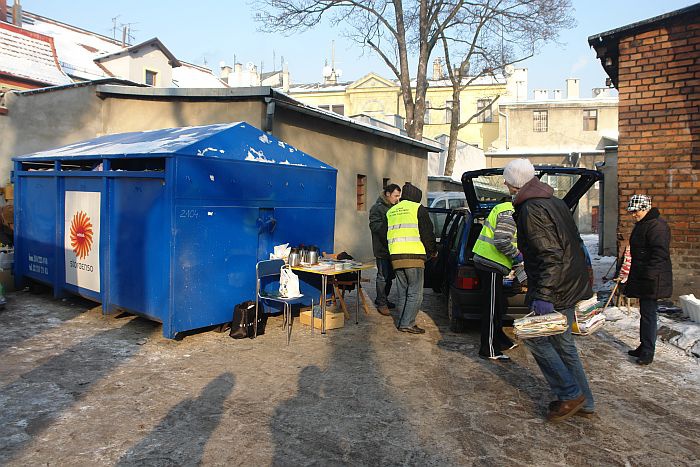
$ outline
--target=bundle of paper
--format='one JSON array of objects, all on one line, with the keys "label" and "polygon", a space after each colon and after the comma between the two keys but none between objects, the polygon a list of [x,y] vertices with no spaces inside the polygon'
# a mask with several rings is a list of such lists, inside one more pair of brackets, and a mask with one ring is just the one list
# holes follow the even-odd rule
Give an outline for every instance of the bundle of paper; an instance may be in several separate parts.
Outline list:
[{"label": "bundle of paper", "polygon": [[514,329],[516,337],[523,339],[527,339],[537,337],[544,337],[559,334],[565,332],[567,328],[567,320],[565,316],[557,312],[552,313],[540,316],[530,314],[514,321]]},{"label": "bundle of paper", "polygon": [[580,320],[577,316],[577,320],[572,326],[572,333],[578,335],[583,335],[581,336],[589,335],[599,329],[604,325],[605,321],[605,317],[602,313],[598,313],[591,316],[585,320]]},{"label": "bundle of paper", "polygon": [[602,313],[604,305],[599,302],[595,293],[590,299],[584,300],[577,303],[575,309],[575,314],[576,320],[572,327],[572,333],[578,335],[589,335],[604,325],[605,319]]}]

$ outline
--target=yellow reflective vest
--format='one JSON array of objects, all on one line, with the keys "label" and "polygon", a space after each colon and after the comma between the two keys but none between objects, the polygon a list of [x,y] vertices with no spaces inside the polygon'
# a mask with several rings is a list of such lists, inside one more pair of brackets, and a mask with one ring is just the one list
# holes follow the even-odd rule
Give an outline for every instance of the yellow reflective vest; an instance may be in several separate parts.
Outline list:
[{"label": "yellow reflective vest", "polygon": [[426,255],[425,247],[421,241],[418,223],[418,213],[419,203],[406,200],[402,200],[387,211],[388,229],[387,237],[390,255],[412,254],[419,255]]},{"label": "yellow reflective vest", "polygon": [[[497,249],[494,244],[494,231],[499,214],[505,211],[515,211],[511,202],[505,202],[495,206],[491,211],[489,215],[485,221],[479,236],[474,246],[472,251],[476,254],[482,257],[502,265],[509,269],[512,268],[512,259],[506,256]],[[517,235],[513,236],[512,242],[517,248]]]}]

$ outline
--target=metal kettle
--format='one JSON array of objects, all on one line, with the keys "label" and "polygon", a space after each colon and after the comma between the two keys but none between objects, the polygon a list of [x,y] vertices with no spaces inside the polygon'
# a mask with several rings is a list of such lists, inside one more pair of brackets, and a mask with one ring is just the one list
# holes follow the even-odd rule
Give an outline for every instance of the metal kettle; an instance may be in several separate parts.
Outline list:
[{"label": "metal kettle", "polygon": [[301,256],[299,252],[296,248],[292,248],[288,258],[288,262],[289,266],[294,267],[299,266],[301,262]]},{"label": "metal kettle", "polygon": [[318,258],[319,254],[318,249],[317,247],[311,247],[308,251],[308,263],[313,265],[318,263]]}]

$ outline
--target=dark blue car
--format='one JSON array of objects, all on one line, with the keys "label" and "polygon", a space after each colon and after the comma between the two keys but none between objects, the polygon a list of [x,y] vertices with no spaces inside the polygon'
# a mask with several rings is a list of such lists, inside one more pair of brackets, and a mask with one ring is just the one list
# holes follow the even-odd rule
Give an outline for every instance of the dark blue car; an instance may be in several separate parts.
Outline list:
[{"label": "dark blue car", "polygon": [[[435,233],[438,240],[438,257],[426,264],[425,285],[445,294],[451,330],[458,332],[463,330],[466,319],[480,319],[482,307],[488,306],[488,295],[480,283],[472,259],[472,249],[481,230],[484,219],[495,205],[511,198],[504,184],[502,167],[465,172],[462,177],[462,183],[468,207],[453,209],[429,209],[434,225],[442,227],[441,231]],[[563,199],[573,214],[581,198],[596,182],[602,179],[602,173],[594,170],[568,167],[540,166],[536,168],[536,176],[553,187],[555,196]],[[514,318],[527,314],[524,289],[516,282],[504,278],[504,290],[508,303],[507,317]]]}]

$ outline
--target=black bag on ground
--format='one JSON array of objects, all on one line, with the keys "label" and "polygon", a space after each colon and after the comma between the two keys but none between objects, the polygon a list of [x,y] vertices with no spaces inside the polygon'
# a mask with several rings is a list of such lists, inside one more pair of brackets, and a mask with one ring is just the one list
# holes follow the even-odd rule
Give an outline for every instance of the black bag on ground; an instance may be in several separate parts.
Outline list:
[{"label": "black bag on ground", "polygon": [[[255,338],[255,301],[246,301],[235,305],[232,318],[231,329],[229,334],[233,339]],[[265,330],[265,325],[268,317],[260,310],[260,314],[258,318],[257,335],[263,335]]]}]

